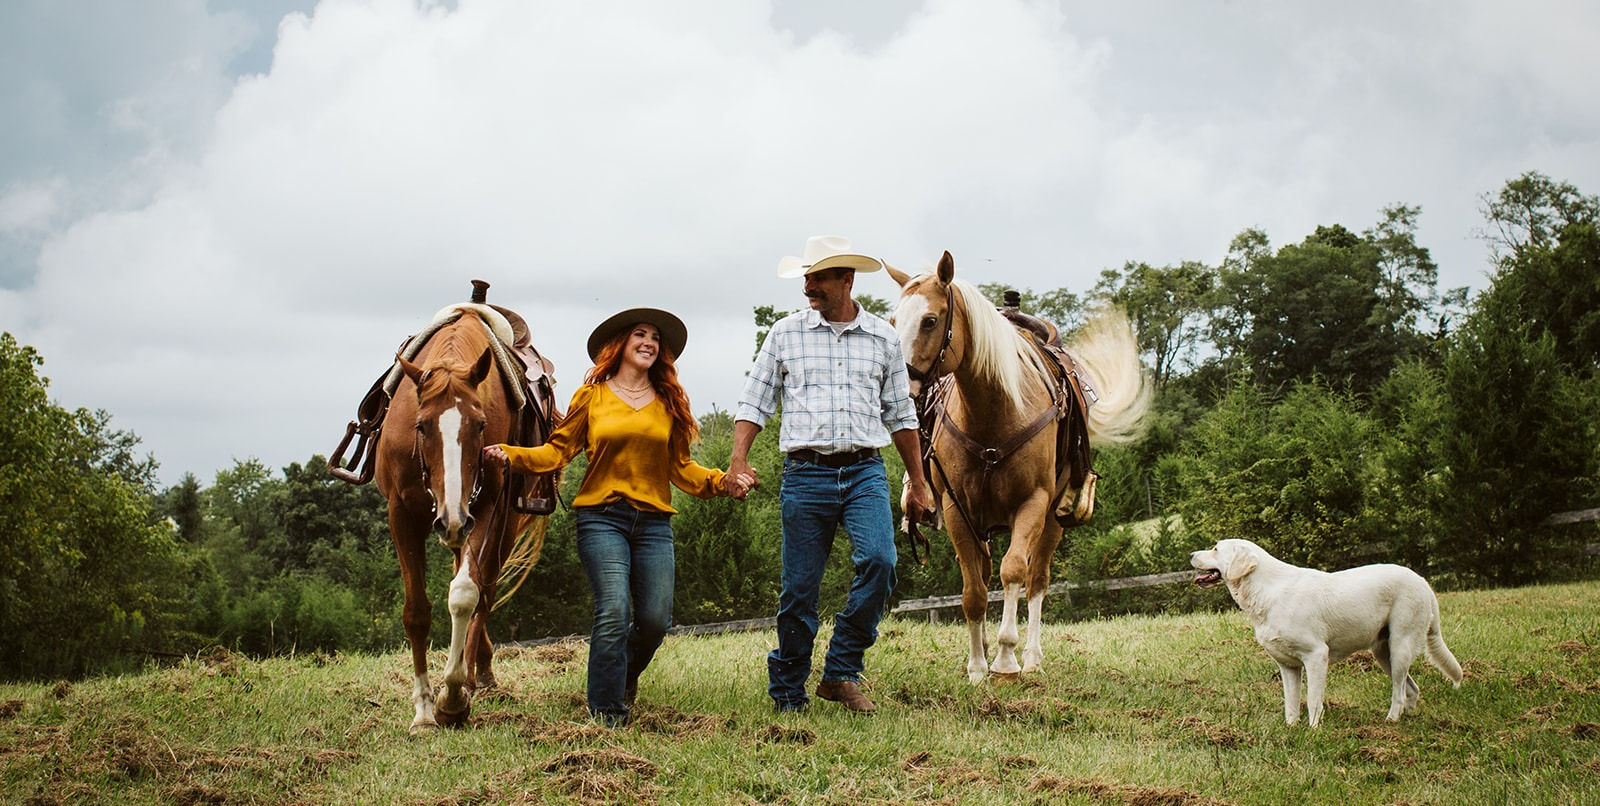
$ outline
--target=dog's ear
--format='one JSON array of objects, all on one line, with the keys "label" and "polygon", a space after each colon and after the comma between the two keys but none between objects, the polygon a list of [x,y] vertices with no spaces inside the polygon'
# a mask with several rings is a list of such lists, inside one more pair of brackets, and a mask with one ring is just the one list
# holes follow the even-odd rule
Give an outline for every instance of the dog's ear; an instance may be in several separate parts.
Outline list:
[{"label": "dog's ear", "polygon": [[1253,552],[1242,550],[1238,544],[1229,545],[1227,560],[1222,569],[1225,581],[1231,584],[1236,583],[1255,570],[1258,564]]},{"label": "dog's ear", "polygon": [[1241,558],[1237,557],[1228,563],[1225,575],[1225,581],[1232,583],[1237,583],[1257,568],[1257,562],[1252,558],[1245,557]]}]

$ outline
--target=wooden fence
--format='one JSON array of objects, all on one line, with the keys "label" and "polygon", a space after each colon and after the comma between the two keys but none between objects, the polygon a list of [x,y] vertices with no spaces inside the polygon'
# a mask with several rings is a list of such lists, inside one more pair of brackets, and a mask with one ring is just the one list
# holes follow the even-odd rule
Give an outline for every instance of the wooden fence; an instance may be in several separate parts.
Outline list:
[{"label": "wooden fence", "polygon": [[[1047,590],[1048,595],[1070,594],[1073,590],[1098,592],[1131,589],[1192,580],[1197,572],[1192,570],[1178,571],[1129,577],[1079,582],[1066,581],[1052,584]],[[773,629],[777,625],[775,616],[746,620],[672,627],[668,633],[674,635],[708,635]],[[958,594],[902,601],[888,611],[890,615],[904,615],[925,612],[931,624],[939,621],[939,610],[960,607],[962,596]],[[1600,508],[1553,514],[1544,521],[1544,525],[1558,525],[1600,521]],[[586,638],[580,634],[523,641],[501,642],[502,647],[530,647]],[[1589,556],[1600,556],[1600,542],[1584,546],[1583,553]],[[989,603],[1000,602],[1005,597],[1002,590],[991,590],[988,595]]]},{"label": "wooden fence", "polygon": [[[1197,572],[1188,570],[1138,576],[1081,582],[1066,581],[1054,583],[1047,588],[1047,595],[1069,594],[1074,590],[1099,592],[1137,588],[1193,580]],[[954,595],[902,601],[889,611],[892,615],[897,615],[927,611],[929,621],[936,624],[939,620],[938,611],[945,608],[960,607],[962,600],[962,595]],[[987,599],[991,603],[1002,601],[1004,597],[1003,590],[990,590]]]}]

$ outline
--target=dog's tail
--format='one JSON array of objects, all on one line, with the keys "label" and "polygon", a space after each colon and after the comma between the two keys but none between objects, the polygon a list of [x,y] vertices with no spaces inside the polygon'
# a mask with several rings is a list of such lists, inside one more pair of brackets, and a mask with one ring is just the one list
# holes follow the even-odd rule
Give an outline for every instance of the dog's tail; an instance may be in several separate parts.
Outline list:
[{"label": "dog's tail", "polygon": [[1435,602],[1433,618],[1427,632],[1426,641],[1426,652],[1430,663],[1438,669],[1459,689],[1463,678],[1462,668],[1445,643],[1442,634],[1442,628],[1437,603]]}]

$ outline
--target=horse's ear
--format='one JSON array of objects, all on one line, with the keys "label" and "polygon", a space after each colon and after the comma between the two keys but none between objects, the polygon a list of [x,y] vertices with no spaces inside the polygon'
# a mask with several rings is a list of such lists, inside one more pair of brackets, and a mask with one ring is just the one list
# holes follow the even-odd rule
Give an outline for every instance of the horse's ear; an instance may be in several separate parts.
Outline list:
[{"label": "horse's ear", "polygon": [[406,359],[402,356],[397,355],[397,360],[404,374],[420,387],[423,371],[421,368]]},{"label": "horse's ear", "polygon": [[937,276],[941,283],[949,284],[953,278],[955,270],[954,262],[950,253],[946,250],[943,254],[939,262],[937,269]]},{"label": "horse's ear", "polygon": [[904,287],[907,282],[911,279],[911,276],[884,262],[884,267],[890,276],[899,286]]},{"label": "horse's ear", "polygon": [[493,354],[487,346],[472,368],[468,378],[469,384],[474,387],[480,385],[488,376],[493,366]]}]

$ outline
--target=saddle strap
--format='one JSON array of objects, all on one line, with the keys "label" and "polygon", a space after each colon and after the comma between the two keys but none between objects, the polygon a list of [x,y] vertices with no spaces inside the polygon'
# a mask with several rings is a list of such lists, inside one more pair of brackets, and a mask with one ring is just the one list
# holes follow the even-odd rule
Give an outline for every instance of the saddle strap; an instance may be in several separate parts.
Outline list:
[{"label": "saddle strap", "polygon": [[[961,429],[949,415],[944,400],[946,389],[942,389],[929,397],[928,406],[937,424],[947,430],[965,450],[984,463],[978,489],[987,490],[995,469],[1046,427],[1060,419],[1061,409],[1055,404],[1045,410],[1026,427],[1015,435],[1002,447],[996,448],[983,445]],[[936,466],[959,513],[970,531],[984,539],[987,552],[990,527],[973,513],[951,482],[938,457],[933,444],[933,433],[930,427],[926,440],[924,466],[930,477],[932,468]]]},{"label": "saddle strap", "polygon": [[1060,409],[1053,404],[1031,423],[1008,442],[1004,447],[994,448],[984,446],[960,429],[942,406],[937,410],[940,421],[967,451],[984,462],[988,470],[1001,464],[1019,448],[1026,444],[1045,427],[1059,418]]}]

